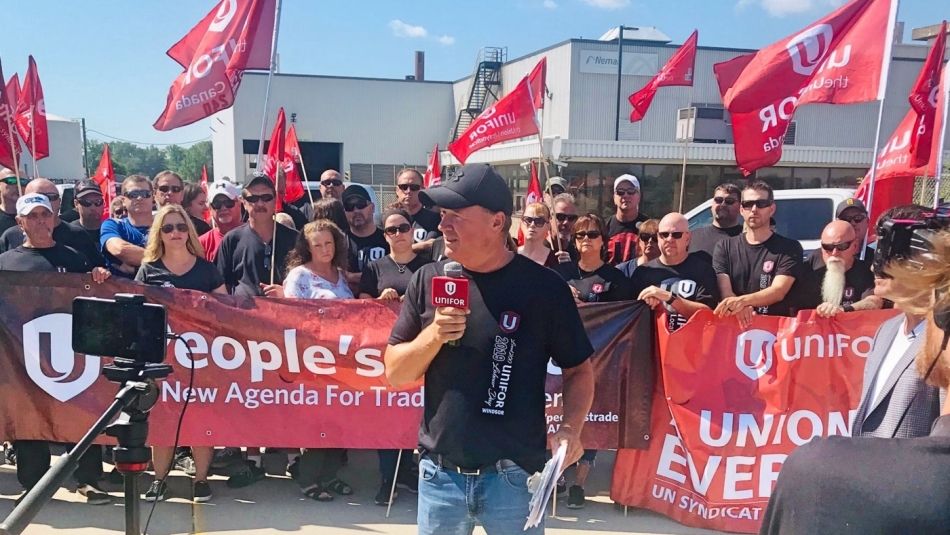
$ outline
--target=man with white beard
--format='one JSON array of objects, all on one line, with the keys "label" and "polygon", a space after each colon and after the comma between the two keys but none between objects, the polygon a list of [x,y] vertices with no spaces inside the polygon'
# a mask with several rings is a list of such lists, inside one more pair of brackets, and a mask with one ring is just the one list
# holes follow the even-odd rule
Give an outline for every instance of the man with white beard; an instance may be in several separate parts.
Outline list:
[{"label": "man with white beard", "polygon": [[882,307],[882,298],[873,295],[874,278],[866,263],[856,261],[857,253],[861,245],[861,240],[847,221],[835,220],[828,224],[822,231],[820,255],[813,255],[811,261],[805,265],[805,274],[802,280],[801,291],[797,292],[801,300],[800,308],[807,309],[815,308],[819,316],[832,317],[842,312],[877,309]]}]

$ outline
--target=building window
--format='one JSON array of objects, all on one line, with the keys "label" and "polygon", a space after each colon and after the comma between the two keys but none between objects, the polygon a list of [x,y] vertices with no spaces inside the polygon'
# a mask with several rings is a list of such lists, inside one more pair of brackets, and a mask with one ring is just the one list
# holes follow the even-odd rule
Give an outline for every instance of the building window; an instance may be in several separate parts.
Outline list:
[{"label": "building window", "polygon": [[794,179],[794,184],[796,188],[821,188],[826,187],[828,180],[828,169],[824,168],[818,168],[798,167],[793,169]]},{"label": "building window", "polygon": [[791,167],[770,167],[768,168],[760,169],[756,171],[756,179],[765,182],[771,186],[773,190],[793,189],[792,171]]},{"label": "building window", "polygon": [[856,189],[866,173],[867,169],[830,169],[829,174],[828,187]]}]

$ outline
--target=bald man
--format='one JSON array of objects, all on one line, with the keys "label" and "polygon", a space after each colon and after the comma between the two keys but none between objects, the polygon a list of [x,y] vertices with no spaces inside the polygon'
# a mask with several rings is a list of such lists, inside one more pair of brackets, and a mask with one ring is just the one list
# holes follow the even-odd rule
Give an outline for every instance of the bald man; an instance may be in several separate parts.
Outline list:
[{"label": "bald man", "polygon": [[858,237],[850,222],[842,220],[834,220],[823,229],[820,239],[821,243],[820,256],[816,254],[811,262],[806,264],[802,284],[796,287],[795,295],[801,300],[801,308],[808,309],[815,308],[821,317],[832,317],[842,312],[878,309],[882,307],[883,301],[880,297],[873,295],[874,279],[867,263],[858,261],[857,256],[863,237]]},{"label": "bald man", "polygon": [[[52,208],[53,216],[53,226],[52,237],[55,242],[71,248],[82,254],[91,266],[105,266],[105,262],[96,243],[92,239],[84,230],[73,227],[59,218],[61,199],[59,192],[56,187],[50,180],[43,178],[37,178],[28,182],[24,190],[24,195],[38,193],[47,197]],[[12,227],[0,234],[0,253],[15,249],[24,243],[24,234],[20,227]]]},{"label": "bald man", "polygon": [[659,257],[637,268],[632,277],[635,294],[658,312],[666,310],[667,314],[667,327],[670,332],[677,330],[694,314],[701,310],[713,310],[721,299],[715,271],[701,253],[689,254],[690,235],[688,221],[681,213],[669,213],[661,219],[658,228]]},{"label": "bald man", "polygon": [[322,198],[330,198],[340,200],[342,201],[343,183],[342,177],[338,171],[332,169],[328,169],[322,173],[320,179],[320,190]]}]

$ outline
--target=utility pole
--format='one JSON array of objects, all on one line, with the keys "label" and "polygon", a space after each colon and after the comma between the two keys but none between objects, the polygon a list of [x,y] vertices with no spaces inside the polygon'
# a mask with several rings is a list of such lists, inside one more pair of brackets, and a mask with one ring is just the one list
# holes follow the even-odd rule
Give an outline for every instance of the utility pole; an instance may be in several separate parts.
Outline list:
[{"label": "utility pole", "polygon": [[618,47],[617,88],[616,112],[615,123],[615,141],[619,141],[619,134],[620,116],[622,95],[621,91],[623,54],[623,31],[626,29],[635,29],[633,28],[620,25],[618,27]]}]

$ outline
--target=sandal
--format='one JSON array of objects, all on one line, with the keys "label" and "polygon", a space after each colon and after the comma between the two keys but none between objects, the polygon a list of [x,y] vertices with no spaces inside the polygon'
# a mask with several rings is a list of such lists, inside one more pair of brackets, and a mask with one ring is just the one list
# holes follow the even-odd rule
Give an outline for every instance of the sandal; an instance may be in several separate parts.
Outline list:
[{"label": "sandal", "polygon": [[326,488],[319,484],[315,484],[305,489],[302,489],[303,494],[309,498],[317,501],[326,502],[332,501],[334,497]]},{"label": "sandal", "polygon": [[344,495],[344,496],[353,494],[353,489],[347,484],[339,478],[334,479],[329,481],[324,484],[325,488],[337,494]]}]

